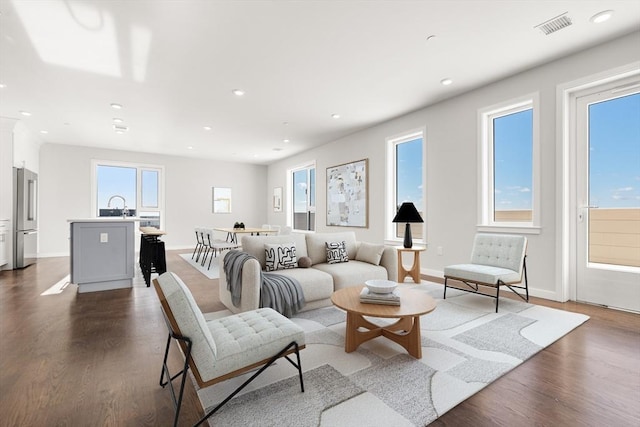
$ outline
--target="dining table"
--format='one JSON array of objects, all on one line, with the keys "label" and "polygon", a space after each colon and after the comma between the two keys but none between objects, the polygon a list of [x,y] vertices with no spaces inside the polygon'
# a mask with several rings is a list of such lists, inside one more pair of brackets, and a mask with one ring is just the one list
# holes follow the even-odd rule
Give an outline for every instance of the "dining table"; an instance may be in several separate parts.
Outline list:
[{"label": "dining table", "polygon": [[274,233],[274,234],[278,233],[278,230],[266,228],[226,228],[223,227],[219,228],[214,228],[214,230],[228,233],[225,241],[233,243],[238,244],[237,238],[237,234],[242,233],[253,235],[257,235]]}]

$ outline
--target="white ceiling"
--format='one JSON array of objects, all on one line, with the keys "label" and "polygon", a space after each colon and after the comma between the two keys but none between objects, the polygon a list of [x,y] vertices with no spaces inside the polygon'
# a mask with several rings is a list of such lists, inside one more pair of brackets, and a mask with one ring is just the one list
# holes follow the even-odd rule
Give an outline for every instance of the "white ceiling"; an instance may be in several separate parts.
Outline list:
[{"label": "white ceiling", "polygon": [[[265,164],[311,148],[548,61],[640,29],[640,1],[599,0],[553,1],[500,0],[430,1],[275,1],[133,0],[120,1],[60,0],[0,0],[0,84],[0,116],[22,119],[32,132],[49,131],[39,135],[44,142],[91,146]],[[574,24],[547,37],[533,27],[567,11]],[[611,20],[594,25],[588,18],[608,8],[616,11]],[[115,134],[112,118],[121,117],[130,130],[124,134]],[[247,92],[240,98],[231,93],[237,87]],[[439,81],[451,77],[453,84],[444,87]],[[123,104],[123,110],[112,110],[110,103]],[[21,116],[20,111],[30,111],[31,117]]]}]

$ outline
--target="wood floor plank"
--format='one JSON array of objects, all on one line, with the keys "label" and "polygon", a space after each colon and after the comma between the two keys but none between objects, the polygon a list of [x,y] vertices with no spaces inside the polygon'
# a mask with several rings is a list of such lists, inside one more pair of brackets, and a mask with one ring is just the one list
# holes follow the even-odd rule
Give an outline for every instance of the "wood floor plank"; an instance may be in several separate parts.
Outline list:
[{"label": "wood floor plank", "polygon": [[[154,289],[146,287],[80,294],[72,284],[60,294],[43,296],[42,293],[69,273],[69,257],[39,259],[37,264],[22,270],[0,272],[0,335],[4,341],[0,347],[0,424],[10,426],[171,426],[174,414],[169,392],[158,384],[166,336],[166,329]],[[585,425],[640,426],[640,315],[571,302],[561,303],[533,298],[533,303],[592,316],[589,321],[436,420],[433,426],[558,425]],[[178,256],[185,251],[167,251],[168,270],[176,272],[191,289],[198,304],[204,313],[224,309],[218,298],[218,281],[208,279]],[[179,425],[193,425],[203,414],[192,384],[188,381]],[[180,352],[172,351],[169,364],[177,372],[182,362]]]}]

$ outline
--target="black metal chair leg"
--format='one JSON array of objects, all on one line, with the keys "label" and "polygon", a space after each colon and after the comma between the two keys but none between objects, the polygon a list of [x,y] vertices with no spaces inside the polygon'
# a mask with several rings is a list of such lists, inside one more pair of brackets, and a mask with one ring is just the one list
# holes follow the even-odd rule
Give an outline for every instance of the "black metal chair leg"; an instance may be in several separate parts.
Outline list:
[{"label": "black metal chair leg", "polygon": [[446,299],[447,283],[447,277],[445,277],[444,286],[444,292],[443,299]]}]

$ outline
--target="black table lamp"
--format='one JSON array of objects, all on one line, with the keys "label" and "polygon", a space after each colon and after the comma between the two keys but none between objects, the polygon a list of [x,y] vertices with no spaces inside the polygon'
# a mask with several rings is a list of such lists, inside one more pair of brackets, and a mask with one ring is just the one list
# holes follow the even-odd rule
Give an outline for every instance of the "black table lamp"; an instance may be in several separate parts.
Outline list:
[{"label": "black table lamp", "polygon": [[424,222],[413,203],[409,202],[403,202],[398,211],[392,222],[397,223],[406,223],[404,238],[404,248],[412,248],[412,237],[411,232],[410,223],[422,223]]}]

